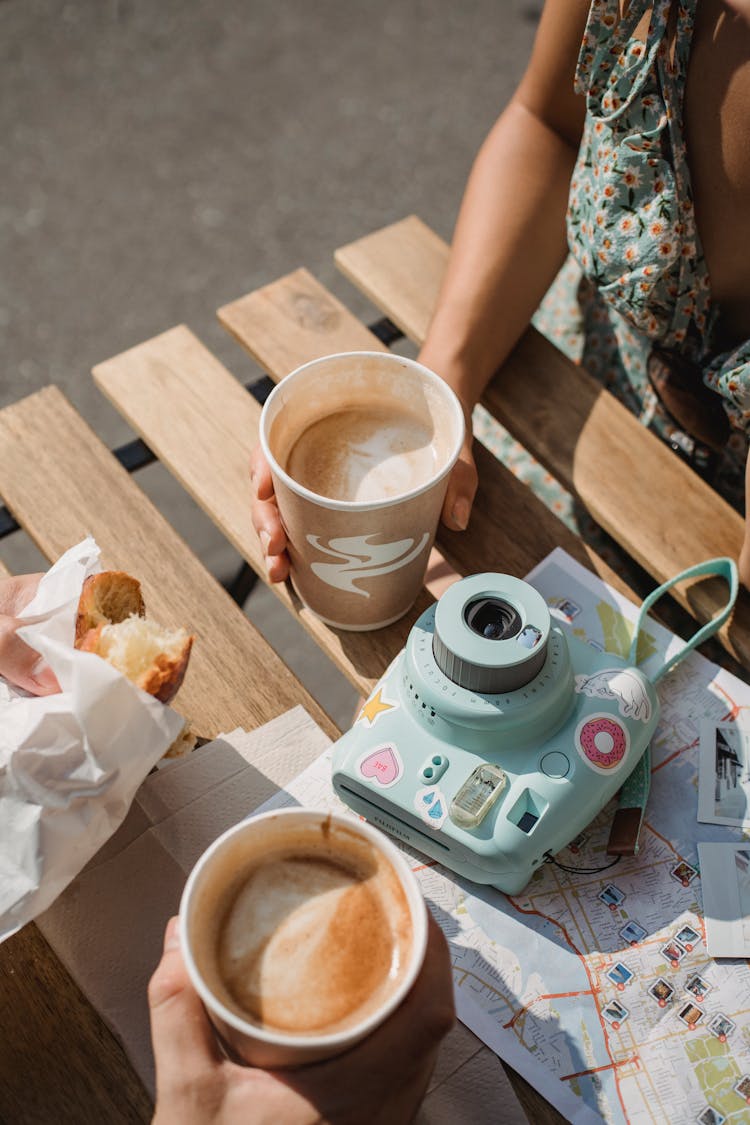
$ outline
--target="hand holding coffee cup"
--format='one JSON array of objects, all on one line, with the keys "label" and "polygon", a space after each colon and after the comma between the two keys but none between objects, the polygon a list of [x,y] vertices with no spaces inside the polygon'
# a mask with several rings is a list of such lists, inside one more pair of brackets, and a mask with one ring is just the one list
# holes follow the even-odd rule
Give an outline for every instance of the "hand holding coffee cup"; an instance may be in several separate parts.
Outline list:
[{"label": "hand holding coffee cup", "polygon": [[[409,610],[421,586],[438,519],[447,494],[452,514],[457,502],[449,490],[449,477],[460,455],[467,456],[463,409],[448,385],[421,365],[388,353],[355,352],[321,358],[294,371],[282,381],[266,402],[261,421],[261,448],[253,453],[251,469],[255,491],[253,521],[262,543],[271,581],[284,580],[289,573],[302,601],[327,623],[344,629],[378,628],[395,620]],[[468,467],[463,461],[455,475],[465,493]],[[461,522],[468,519],[469,502],[464,495]]]},{"label": "hand holding coffee cup", "polygon": [[423,968],[405,1000],[390,1017],[357,1046],[331,1059],[294,1070],[266,1071],[231,1062],[222,1052],[203,1005],[192,986],[179,947],[177,918],[172,919],[166,930],[163,955],[149,985],[149,999],[156,1072],[156,1125],[244,1125],[248,1120],[260,1125],[309,1125],[310,1121],[324,1120],[343,1125],[390,1125],[413,1120],[426,1090],[440,1042],[454,1022],[452,978],[448,947],[438,925],[428,916],[428,939]]},{"label": "hand holding coffee cup", "polygon": [[381,832],[348,816],[295,808],[257,815],[227,831],[203,854],[187,881],[180,908],[183,952],[190,978],[226,1047],[249,1063],[266,1067],[297,1066],[341,1053],[369,1035],[399,1006],[414,984],[423,963],[427,939],[427,913],[418,885],[402,854]]}]

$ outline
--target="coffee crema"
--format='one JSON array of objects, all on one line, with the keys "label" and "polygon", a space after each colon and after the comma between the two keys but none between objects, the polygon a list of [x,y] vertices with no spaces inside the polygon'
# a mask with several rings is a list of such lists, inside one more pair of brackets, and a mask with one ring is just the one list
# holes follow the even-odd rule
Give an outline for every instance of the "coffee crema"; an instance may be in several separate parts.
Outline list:
[{"label": "coffee crema", "polygon": [[322,496],[342,501],[372,501],[407,493],[432,480],[438,466],[438,454],[434,443],[432,423],[390,403],[375,402],[349,407],[313,421],[297,438],[286,457],[285,468],[288,474],[301,485]]},{"label": "coffee crema", "polygon": [[380,1008],[402,980],[412,943],[411,916],[406,896],[396,872],[382,855],[359,838],[356,847],[347,847],[319,832],[319,847],[279,846],[261,856],[233,880],[215,929],[213,959],[222,1001],[243,1019],[269,1029],[294,1035],[332,1034],[356,1025]]}]

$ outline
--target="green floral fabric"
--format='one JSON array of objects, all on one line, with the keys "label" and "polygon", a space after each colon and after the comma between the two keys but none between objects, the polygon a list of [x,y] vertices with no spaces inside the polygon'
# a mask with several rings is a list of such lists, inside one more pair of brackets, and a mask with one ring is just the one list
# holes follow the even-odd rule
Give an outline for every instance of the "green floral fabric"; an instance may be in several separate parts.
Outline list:
[{"label": "green floral fabric", "polygon": [[[570,257],[534,318],[537,327],[615,393],[643,423],[668,440],[675,428],[647,379],[647,359],[653,346],[676,350],[700,366],[708,393],[720,394],[732,428],[713,483],[736,507],[743,507],[744,470],[750,425],[750,340],[728,353],[718,353],[714,340],[720,309],[712,300],[710,280],[697,229],[682,124],[682,103],[697,0],[632,0],[621,20],[618,0],[593,0],[578,62],[575,87],[586,99],[586,115],[582,140],[570,187],[567,223]],[[576,523],[569,501],[507,436],[497,435],[487,417],[478,418],[478,433],[570,523]],[[633,34],[648,10],[652,13],[645,42]],[[670,17],[674,22],[675,36],[666,36]]]}]

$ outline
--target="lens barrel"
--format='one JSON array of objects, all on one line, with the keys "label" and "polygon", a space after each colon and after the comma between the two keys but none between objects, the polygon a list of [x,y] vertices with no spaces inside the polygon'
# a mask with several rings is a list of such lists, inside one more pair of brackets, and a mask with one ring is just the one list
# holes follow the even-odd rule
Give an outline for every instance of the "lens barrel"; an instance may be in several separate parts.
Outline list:
[{"label": "lens barrel", "polygon": [[436,608],[432,651],[435,662],[445,677],[462,688],[484,694],[500,694],[518,690],[535,678],[545,664],[550,626],[549,610],[540,594],[526,582],[511,576],[499,574],[480,574],[458,581],[442,596]]}]

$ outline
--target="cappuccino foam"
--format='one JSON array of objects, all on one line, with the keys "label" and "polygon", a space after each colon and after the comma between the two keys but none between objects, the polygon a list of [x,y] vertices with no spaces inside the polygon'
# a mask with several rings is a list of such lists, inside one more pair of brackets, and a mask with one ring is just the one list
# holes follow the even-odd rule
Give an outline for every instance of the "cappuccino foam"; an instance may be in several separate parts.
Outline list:
[{"label": "cappuccino foam", "polygon": [[216,930],[215,963],[225,1002],[243,1018],[270,1029],[300,1035],[338,1032],[360,1022],[383,1005],[403,976],[411,942],[411,920],[406,896],[394,869],[373,849],[335,849],[324,841],[321,848],[278,847],[262,857],[236,880]]},{"label": "cappuccino foam", "polygon": [[332,499],[348,501],[378,500],[407,493],[430,481],[438,469],[438,456],[433,439],[432,424],[403,409],[377,402],[370,405],[360,405],[335,412],[315,421],[299,435],[288,454],[285,469],[300,484],[318,494]]}]

